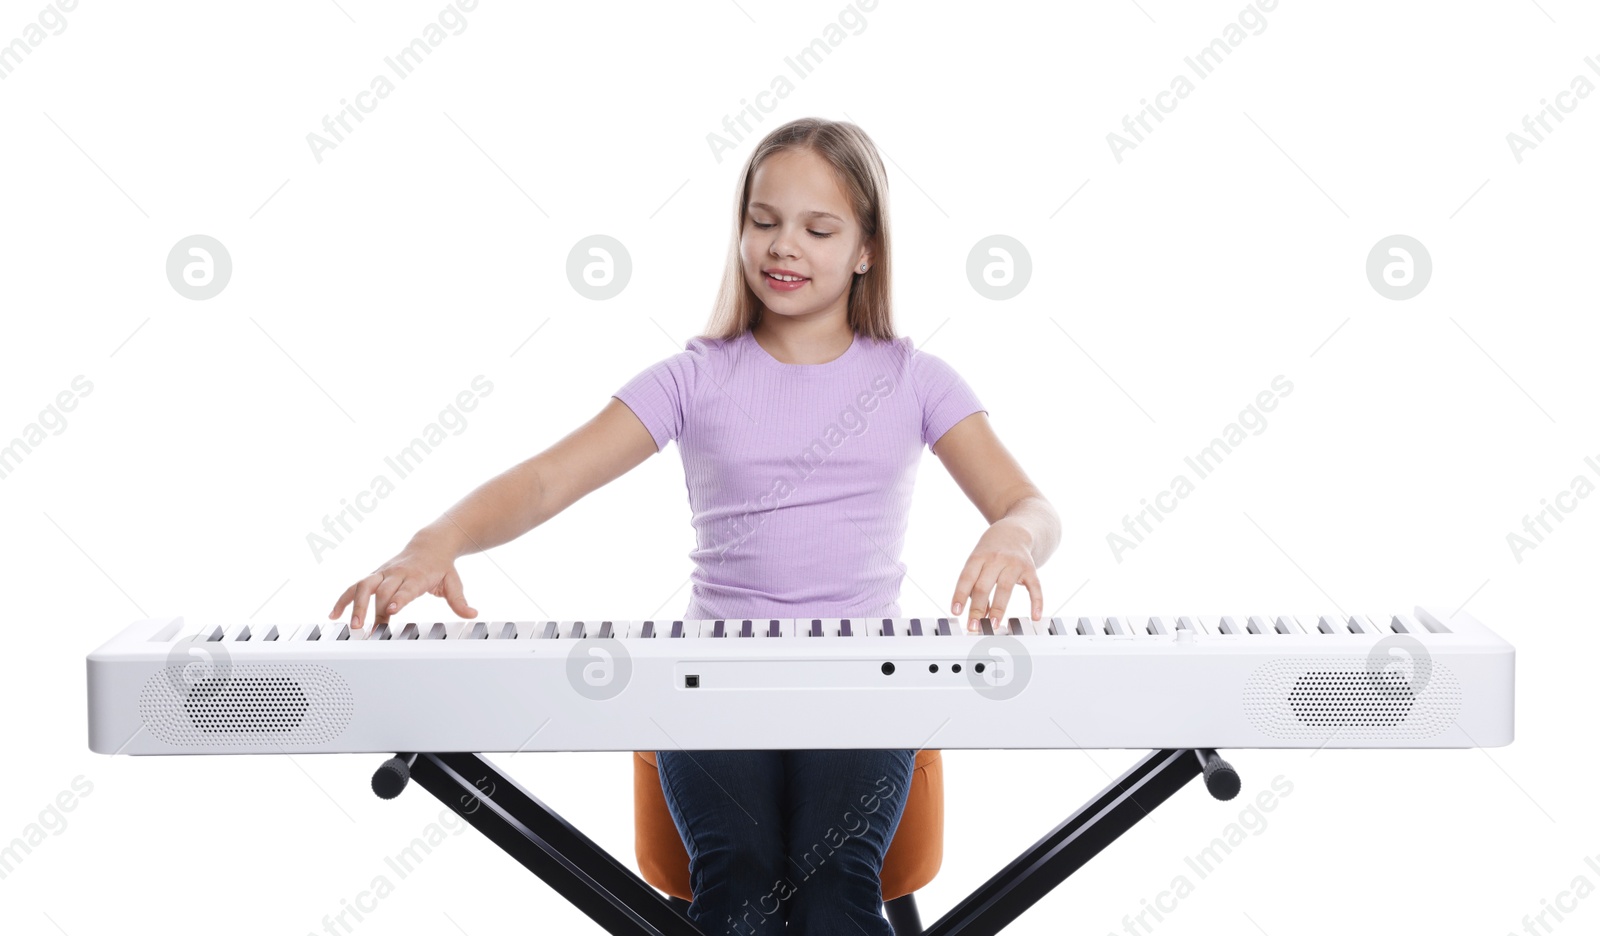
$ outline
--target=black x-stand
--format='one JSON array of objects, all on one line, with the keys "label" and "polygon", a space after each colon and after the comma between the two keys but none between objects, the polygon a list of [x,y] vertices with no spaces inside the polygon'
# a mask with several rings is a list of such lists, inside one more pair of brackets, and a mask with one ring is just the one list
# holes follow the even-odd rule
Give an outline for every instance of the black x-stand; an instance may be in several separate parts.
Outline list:
[{"label": "black x-stand", "polygon": [[[412,778],[610,933],[634,936],[694,936],[701,932],[663,895],[477,753],[401,753],[383,763],[372,778],[373,791],[383,799],[395,798]],[[906,901],[889,914],[897,936],[990,936],[1000,931],[1194,777],[1203,773],[1208,791],[1220,801],[1234,798],[1241,782],[1233,769],[1212,749],[1160,749],[1149,754],[924,931],[920,926],[913,901]]]}]

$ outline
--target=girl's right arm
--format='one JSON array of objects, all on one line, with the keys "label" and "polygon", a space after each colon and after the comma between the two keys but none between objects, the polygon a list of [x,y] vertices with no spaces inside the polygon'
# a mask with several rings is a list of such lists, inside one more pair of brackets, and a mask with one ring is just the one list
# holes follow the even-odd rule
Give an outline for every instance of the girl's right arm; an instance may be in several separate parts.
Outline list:
[{"label": "girl's right arm", "polygon": [[417,532],[401,552],[344,591],[328,617],[338,619],[347,605],[352,606],[351,628],[361,629],[369,598],[374,600],[375,623],[383,623],[423,592],[445,598],[453,612],[469,620],[478,614],[467,605],[454,563],[457,557],[507,543],[546,521],[587,494],[631,470],[657,451],[653,436],[630,408],[613,396],[599,414],[539,454],[516,465],[479,486],[432,523]]}]

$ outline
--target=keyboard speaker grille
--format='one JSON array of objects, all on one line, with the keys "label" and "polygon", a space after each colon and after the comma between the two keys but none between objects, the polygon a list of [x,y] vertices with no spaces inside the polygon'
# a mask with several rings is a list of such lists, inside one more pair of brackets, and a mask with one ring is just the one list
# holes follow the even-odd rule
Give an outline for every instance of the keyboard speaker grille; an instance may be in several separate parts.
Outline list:
[{"label": "keyboard speaker grille", "polygon": [[1395,668],[1373,671],[1366,656],[1342,657],[1290,657],[1274,659],[1255,670],[1247,680],[1243,698],[1245,713],[1252,726],[1269,737],[1284,740],[1417,740],[1435,737],[1447,731],[1461,713],[1462,697],[1459,680],[1444,663],[1427,658],[1417,659],[1410,674]]},{"label": "keyboard speaker grille", "polygon": [[170,666],[153,674],[141,691],[139,707],[144,726],[155,738],[178,747],[209,747],[277,742],[299,745],[325,743],[337,738],[351,721],[354,699],[350,688],[335,671],[317,664],[231,664],[224,672],[186,684],[182,667]]}]

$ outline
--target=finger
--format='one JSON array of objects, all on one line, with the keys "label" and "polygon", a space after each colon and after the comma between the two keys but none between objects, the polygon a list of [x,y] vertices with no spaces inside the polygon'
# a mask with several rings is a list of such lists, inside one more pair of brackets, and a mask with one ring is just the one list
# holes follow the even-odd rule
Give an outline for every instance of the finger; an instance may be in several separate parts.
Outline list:
[{"label": "finger", "polygon": [[458,615],[466,619],[476,618],[477,612],[468,605],[464,595],[463,583],[453,565],[444,578],[444,596],[450,608]]},{"label": "finger", "polygon": [[993,616],[989,613],[990,601],[990,593],[1001,570],[997,566],[990,565],[985,567],[977,579],[972,591],[973,601],[971,608],[968,613],[969,621],[969,627],[976,629],[978,625],[978,619]]},{"label": "finger", "polygon": [[330,620],[337,620],[342,614],[344,609],[351,601],[357,586],[352,585],[341,594],[329,616]]},{"label": "finger", "polygon": [[396,613],[429,589],[425,587],[424,579],[420,576],[408,575],[400,585],[400,587],[392,593],[387,602],[386,607],[393,608],[389,613]]},{"label": "finger", "polygon": [[1008,566],[997,579],[990,615],[994,622],[996,631],[1000,633],[1001,623],[1004,619],[1004,613],[1017,580],[1016,571]]},{"label": "finger", "polygon": [[356,582],[354,600],[352,608],[351,628],[356,629],[362,628],[362,620],[366,610],[367,603],[373,591],[381,581],[381,574],[374,573]]},{"label": "finger", "polygon": [[1042,617],[1043,605],[1042,584],[1039,579],[1036,571],[1030,571],[1021,581],[1028,590],[1031,601],[1031,619],[1038,622]]},{"label": "finger", "polygon": [[406,601],[399,600],[399,594],[403,592],[405,583],[415,580],[405,571],[399,568],[388,571],[375,593],[375,620],[380,623],[387,623],[391,614],[397,613],[399,609],[405,605]]},{"label": "finger", "polygon": [[972,589],[981,568],[982,562],[975,557],[968,560],[959,577],[952,600],[951,611],[952,615],[959,615]]}]

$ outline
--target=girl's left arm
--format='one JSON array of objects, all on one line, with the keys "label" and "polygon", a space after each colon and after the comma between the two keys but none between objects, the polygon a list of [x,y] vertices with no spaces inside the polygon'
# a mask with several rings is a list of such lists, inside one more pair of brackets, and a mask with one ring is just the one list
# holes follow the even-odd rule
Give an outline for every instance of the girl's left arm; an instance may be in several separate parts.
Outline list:
[{"label": "girl's left arm", "polygon": [[932,449],[956,482],[990,524],[961,571],[952,600],[952,614],[959,614],[970,597],[968,628],[976,631],[978,618],[1002,619],[1014,586],[1023,585],[1031,595],[1031,618],[1038,621],[1043,615],[1043,596],[1037,570],[1057,548],[1061,535],[1059,515],[996,436],[986,414],[978,412],[965,417],[938,439]]}]

